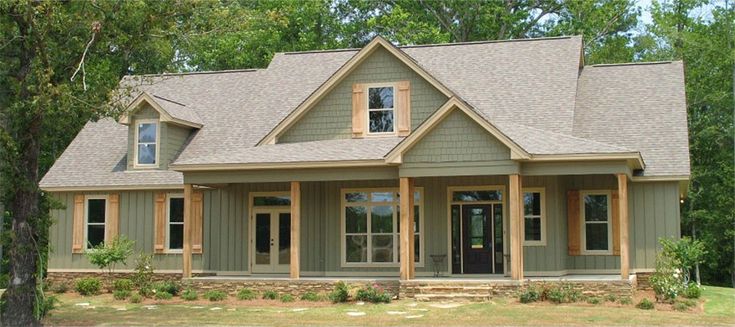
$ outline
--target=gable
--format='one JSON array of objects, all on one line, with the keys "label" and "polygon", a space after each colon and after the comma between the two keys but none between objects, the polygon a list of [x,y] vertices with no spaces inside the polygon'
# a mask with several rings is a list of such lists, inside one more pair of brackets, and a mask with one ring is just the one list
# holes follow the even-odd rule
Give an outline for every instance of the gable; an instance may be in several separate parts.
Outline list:
[{"label": "gable", "polygon": [[402,156],[403,163],[462,162],[479,162],[511,160],[511,152],[509,148],[460,110],[454,110],[449,114]]},{"label": "gable", "polygon": [[413,130],[447,101],[447,97],[422,77],[384,48],[378,48],[372,53],[332,89],[301,118],[278,138],[278,143],[288,143],[335,139],[352,138],[352,85],[356,83],[379,83],[403,81],[410,81],[411,89],[411,125]]},{"label": "gable", "polygon": [[144,120],[157,120],[159,124],[159,143],[158,147],[160,164],[159,169],[167,169],[169,163],[173,161],[179,153],[191,133],[192,128],[186,127],[171,123],[160,121],[160,113],[148,104],[144,104],[141,108],[135,111],[130,120],[131,122],[128,127],[127,150],[128,148],[127,165],[129,170],[135,169],[134,160],[134,153],[137,121]]}]

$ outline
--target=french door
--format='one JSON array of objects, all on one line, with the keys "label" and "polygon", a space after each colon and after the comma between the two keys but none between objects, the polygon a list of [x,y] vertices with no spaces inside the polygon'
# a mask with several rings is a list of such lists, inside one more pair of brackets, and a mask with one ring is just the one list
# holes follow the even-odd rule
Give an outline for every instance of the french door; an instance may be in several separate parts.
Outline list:
[{"label": "french door", "polygon": [[291,215],[289,209],[255,209],[252,217],[253,221],[251,226],[253,226],[251,238],[253,261],[252,271],[255,273],[286,273],[289,271],[291,238],[290,240],[291,220]]}]

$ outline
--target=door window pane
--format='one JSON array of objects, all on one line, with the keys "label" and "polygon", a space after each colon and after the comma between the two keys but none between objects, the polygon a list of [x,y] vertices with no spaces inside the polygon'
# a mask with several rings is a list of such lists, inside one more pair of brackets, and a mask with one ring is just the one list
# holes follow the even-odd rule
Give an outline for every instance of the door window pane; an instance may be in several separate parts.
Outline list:
[{"label": "door window pane", "polygon": [[279,233],[278,264],[289,264],[290,262],[291,225],[291,213],[280,213],[278,217],[279,217]]},{"label": "door window pane", "polygon": [[271,242],[271,221],[270,214],[266,213],[256,214],[255,225],[255,252],[256,250],[255,259],[255,264],[263,264],[267,265],[270,264]]},{"label": "door window pane", "polygon": [[456,191],[452,193],[452,200],[459,202],[466,202],[489,201],[501,201],[502,199],[500,191],[494,190],[488,191]]},{"label": "door window pane", "polygon": [[253,199],[253,206],[289,206],[291,203],[290,196],[255,196]]},{"label": "door window pane", "polygon": [[486,218],[484,214],[484,210],[480,209],[472,209],[470,220],[470,234],[471,248],[476,249],[480,249],[484,248],[484,241],[486,226]]}]

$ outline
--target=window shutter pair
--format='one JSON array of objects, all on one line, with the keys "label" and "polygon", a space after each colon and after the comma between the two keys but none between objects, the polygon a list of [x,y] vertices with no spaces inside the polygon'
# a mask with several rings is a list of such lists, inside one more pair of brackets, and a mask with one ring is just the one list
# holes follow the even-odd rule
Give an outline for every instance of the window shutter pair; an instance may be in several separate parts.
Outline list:
[{"label": "window shutter pair", "polygon": [[[579,190],[569,190],[567,193],[568,232],[568,254],[571,256],[577,256],[581,255],[581,228],[583,228],[580,211],[581,207],[580,193]],[[612,191],[610,206],[612,220],[609,226],[612,230],[613,255],[620,255],[620,234],[619,195],[617,191]]]},{"label": "window shutter pair", "polygon": [[[394,120],[395,124],[394,128],[399,136],[406,136],[410,134],[411,128],[411,123],[410,108],[411,104],[410,85],[410,81],[399,81],[396,86],[394,98]],[[365,84],[357,83],[352,86],[352,132],[353,138],[362,138],[367,132],[367,89]]]},{"label": "window shutter pair", "polygon": [[[74,197],[72,243],[72,253],[83,253],[86,246],[84,237],[85,233],[84,229],[86,225],[85,218],[85,212],[86,208],[85,197],[83,194],[76,194]],[[112,193],[108,195],[106,202],[105,239],[109,242],[119,235],[119,194]]]},{"label": "window shutter pair", "polygon": [[[166,203],[167,199],[166,193],[160,192],[155,194],[154,219],[155,223],[154,230],[154,253],[164,253],[166,248],[165,243],[166,239],[167,217],[167,207]],[[194,191],[192,198],[192,253],[202,253],[203,200],[203,196],[202,192]]]}]

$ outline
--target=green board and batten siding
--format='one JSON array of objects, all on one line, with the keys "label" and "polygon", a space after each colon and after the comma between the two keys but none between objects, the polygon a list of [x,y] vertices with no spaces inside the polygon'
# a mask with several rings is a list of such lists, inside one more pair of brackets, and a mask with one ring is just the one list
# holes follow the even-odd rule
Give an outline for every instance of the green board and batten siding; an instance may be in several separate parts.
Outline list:
[{"label": "green board and batten siding", "polygon": [[[159,123],[160,142],[158,150],[159,152],[160,169],[167,169],[169,163],[173,161],[180,152],[191,133],[191,128],[163,122]],[[144,119],[159,119],[159,113],[147,104],[133,115],[128,131],[128,169],[135,170],[134,165],[135,141],[137,130],[136,121]]]},{"label": "green board and batten siding", "polygon": [[347,76],[341,81],[296,123],[278,138],[278,143],[288,143],[335,139],[352,138],[352,84],[357,83],[392,83],[404,80],[410,81],[411,87],[411,126],[413,130],[448,100],[443,94],[385,49],[379,48],[359,65]]}]

